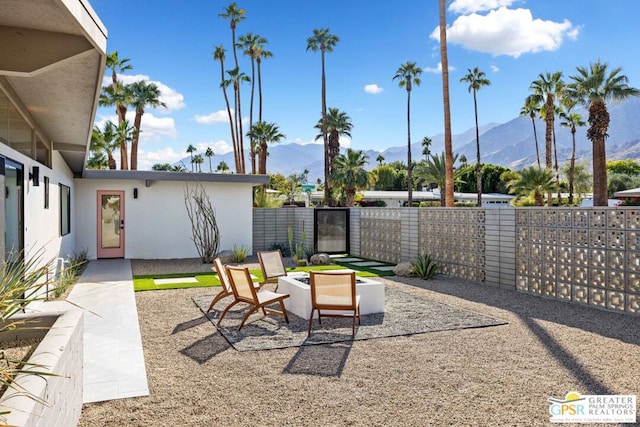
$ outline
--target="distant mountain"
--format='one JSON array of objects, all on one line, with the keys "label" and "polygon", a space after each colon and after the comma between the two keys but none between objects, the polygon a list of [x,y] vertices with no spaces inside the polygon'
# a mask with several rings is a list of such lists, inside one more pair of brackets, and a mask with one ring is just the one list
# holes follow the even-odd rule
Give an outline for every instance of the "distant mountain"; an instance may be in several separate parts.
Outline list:
[{"label": "distant mountain", "polygon": [[[514,169],[520,169],[537,163],[533,124],[529,117],[518,117],[502,124],[493,123],[480,127],[481,162],[501,165]],[[632,158],[640,161],[640,98],[631,98],[622,103],[608,103],[610,118],[609,136],[607,140],[607,160]],[[277,144],[270,147],[267,168],[270,173],[280,173],[286,176],[309,169],[309,182],[316,182],[317,178],[323,179],[324,164],[322,144],[309,144],[303,145],[293,144]],[[476,156],[475,127],[451,137],[455,154],[464,154],[470,163],[475,163]],[[560,126],[560,120],[556,117],[555,128],[558,163],[563,165],[571,157],[572,136],[569,128]],[[387,148],[382,151],[366,150],[369,160],[369,169],[377,166],[376,159],[381,153],[387,163],[395,161],[406,162],[406,145]],[[586,137],[587,126],[576,129],[576,159],[591,161],[591,143]],[[535,123],[541,163],[545,163],[545,122],[536,118]],[[431,137],[432,141],[431,150],[434,154],[444,150],[444,134],[438,134]],[[212,160],[213,170],[222,159],[232,168],[234,163],[232,152],[224,155],[216,155]],[[421,139],[412,143],[412,158],[417,160],[422,158]],[[181,162],[190,170],[190,157],[186,157]],[[586,123],[589,112],[578,110]],[[208,173],[208,162],[206,158],[201,170]]]}]

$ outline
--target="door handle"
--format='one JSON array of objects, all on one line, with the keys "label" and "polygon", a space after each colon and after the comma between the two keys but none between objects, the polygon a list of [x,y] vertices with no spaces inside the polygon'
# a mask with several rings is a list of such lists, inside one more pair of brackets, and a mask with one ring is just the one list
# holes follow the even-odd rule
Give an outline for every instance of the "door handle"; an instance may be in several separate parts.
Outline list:
[{"label": "door handle", "polygon": [[124,220],[120,220],[120,229],[124,229]]}]

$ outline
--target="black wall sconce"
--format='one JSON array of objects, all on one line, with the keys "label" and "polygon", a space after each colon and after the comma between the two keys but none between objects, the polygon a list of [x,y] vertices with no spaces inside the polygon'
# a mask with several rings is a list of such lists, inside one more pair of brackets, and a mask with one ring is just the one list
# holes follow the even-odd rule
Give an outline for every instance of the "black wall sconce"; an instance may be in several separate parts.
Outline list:
[{"label": "black wall sconce", "polygon": [[33,172],[29,173],[29,179],[32,180],[33,184],[33,186],[39,186],[39,168],[38,166],[34,166],[32,167],[32,171]]},{"label": "black wall sconce", "polygon": [[138,198],[138,190],[139,189],[135,188],[133,190],[133,198],[136,199]]}]

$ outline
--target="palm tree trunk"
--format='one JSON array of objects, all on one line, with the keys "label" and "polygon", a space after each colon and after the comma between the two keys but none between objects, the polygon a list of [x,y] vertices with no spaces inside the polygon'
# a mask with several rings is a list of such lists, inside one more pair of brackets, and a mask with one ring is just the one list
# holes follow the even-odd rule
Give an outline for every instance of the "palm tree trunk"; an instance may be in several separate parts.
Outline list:
[{"label": "palm tree trunk", "polygon": [[324,47],[321,47],[321,57],[322,73],[321,80],[322,123],[323,142],[324,152],[324,186],[325,206],[331,206],[331,194],[329,186],[329,166],[328,149],[327,130],[326,107],[326,87]]},{"label": "palm tree trunk", "polygon": [[407,84],[407,134],[408,138],[407,147],[407,179],[408,191],[407,195],[408,207],[412,207],[412,165],[411,148],[410,115],[410,96],[411,90],[410,81]]},{"label": "palm tree trunk", "polygon": [[594,189],[593,198],[593,206],[608,206],[607,187],[606,156],[605,147],[605,140],[608,129],[610,118],[604,101],[599,99],[592,102],[589,108],[589,120],[590,127],[587,132],[587,137],[592,141],[593,149],[593,185]]},{"label": "palm tree trunk", "polygon": [[261,74],[261,60],[259,56],[257,59],[257,70],[258,80],[259,100],[259,121],[262,121],[262,95]]},{"label": "palm tree trunk", "polygon": [[442,70],[443,90],[444,121],[445,151],[445,170],[446,174],[445,189],[445,205],[448,207],[454,207],[454,188],[453,165],[453,153],[452,146],[451,123],[449,85],[448,58],[447,53],[446,26],[445,0],[439,0],[439,15],[440,37],[440,46]]},{"label": "palm tree trunk", "polygon": [[[551,95],[547,95],[546,104],[546,112],[545,147],[546,151],[545,156],[545,166],[548,170],[552,171],[552,151],[554,119],[554,104],[553,99]],[[547,194],[547,205],[550,206],[552,205],[552,193],[549,191]]]},{"label": "palm tree trunk", "polygon": [[535,117],[532,113],[531,117],[533,128],[534,133],[534,137],[536,153],[537,163],[539,169],[541,166],[539,150],[536,127],[535,122]]},{"label": "palm tree trunk", "polygon": [[238,122],[239,132],[239,145],[238,149],[239,149],[241,173],[244,174],[246,173],[244,153],[243,140],[243,134],[241,110],[241,105],[240,88],[238,84],[238,112],[239,118]]},{"label": "palm tree trunk", "polygon": [[575,137],[576,129],[573,125],[571,129],[572,133],[572,155],[570,160],[569,179],[569,191],[568,204],[571,205],[573,204],[574,178],[575,170],[575,159],[576,141]]},{"label": "palm tree trunk", "polygon": [[[254,101],[255,79],[255,65],[253,55],[251,58],[251,68],[252,72],[251,83],[250,108],[250,130],[253,124],[253,111]],[[256,173],[256,167],[255,144],[252,137],[250,135],[250,149],[251,169],[251,173],[254,174]]]},{"label": "palm tree trunk", "polygon": [[[128,170],[128,150],[126,138],[122,138],[120,142],[121,170]],[[116,110],[118,117],[118,123],[119,125],[126,120],[127,105],[117,104],[116,106]]]},{"label": "palm tree trunk", "polygon": [[140,134],[141,118],[145,111],[137,111],[134,120],[134,132],[132,136],[131,147],[131,155],[130,170],[137,170],[138,143]]},{"label": "palm tree trunk", "polygon": [[233,118],[231,112],[230,105],[228,97],[224,83],[224,65],[221,59],[221,89],[223,93],[228,115],[231,134],[232,142],[234,152],[234,156],[237,160],[237,147],[236,149],[237,143],[235,138],[234,127],[234,123]]},{"label": "palm tree trunk", "polygon": [[241,121],[241,117],[239,114],[239,110],[238,106],[239,102],[239,84],[236,82],[234,82],[234,105],[235,109],[234,113],[235,119],[236,146],[235,158],[236,166],[236,173],[242,173],[241,168],[241,164],[240,157],[241,159],[240,142],[240,137],[239,122]]},{"label": "palm tree trunk", "polygon": [[556,137],[555,128],[554,126],[553,133],[553,138],[554,160],[554,167],[556,175],[556,179],[557,191],[558,201],[557,199],[558,206],[562,206],[562,198],[560,185],[559,174],[558,161],[557,150]]},{"label": "palm tree trunk", "polygon": [[482,206],[482,170],[480,150],[479,135],[478,114],[477,107],[476,90],[474,89],[473,93],[475,117],[476,133],[477,162],[476,166],[477,190],[477,206],[480,207]]}]

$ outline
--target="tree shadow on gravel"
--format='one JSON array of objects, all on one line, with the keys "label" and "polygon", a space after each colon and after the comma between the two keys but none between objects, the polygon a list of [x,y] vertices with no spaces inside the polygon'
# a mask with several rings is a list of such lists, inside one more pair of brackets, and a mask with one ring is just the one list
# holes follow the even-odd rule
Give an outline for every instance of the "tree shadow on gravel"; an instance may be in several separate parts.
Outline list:
[{"label": "tree shadow on gravel", "polygon": [[226,339],[218,332],[217,332],[195,342],[181,350],[180,353],[190,358],[200,364],[203,364],[207,362],[217,355],[232,348]]},{"label": "tree shadow on gravel", "polygon": [[180,323],[176,325],[172,332],[172,335],[186,330],[200,325],[208,322],[209,320],[206,316],[201,316],[197,317],[197,318]]},{"label": "tree shadow on gravel", "polygon": [[565,346],[553,337],[539,322],[545,321],[619,340],[629,344],[640,345],[640,317],[600,310],[596,308],[549,299],[511,290],[492,287],[480,283],[452,277],[439,276],[433,281],[420,281],[393,276],[393,281],[497,308],[513,313],[525,324],[554,357],[558,361],[579,381],[583,384],[588,394],[615,394],[615,392],[594,377]]},{"label": "tree shadow on gravel", "polygon": [[351,341],[322,345],[304,345],[300,347],[296,353],[283,370],[283,373],[298,375],[311,375],[325,377],[340,377],[342,373],[352,347],[353,341]]}]

